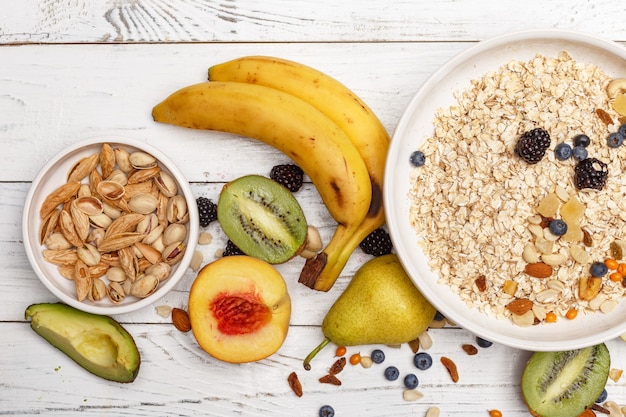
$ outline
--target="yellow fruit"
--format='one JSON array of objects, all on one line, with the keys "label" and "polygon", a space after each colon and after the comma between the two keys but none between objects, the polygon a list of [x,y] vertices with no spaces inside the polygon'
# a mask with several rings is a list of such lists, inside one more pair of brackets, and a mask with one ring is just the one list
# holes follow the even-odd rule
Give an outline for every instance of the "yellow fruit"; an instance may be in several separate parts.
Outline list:
[{"label": "yellow fruit", "polygon": [[194,336],[202,349],[219,360],[234,363],[250,362],[260,360],[273,354],[282,346],[288,331],[291,312],[291,302],[285,282],[279,272],[269,264],[259,259],[247,256],[228,256],[206,265],[198,274],[190,290],[188,306],[190,320]]}]

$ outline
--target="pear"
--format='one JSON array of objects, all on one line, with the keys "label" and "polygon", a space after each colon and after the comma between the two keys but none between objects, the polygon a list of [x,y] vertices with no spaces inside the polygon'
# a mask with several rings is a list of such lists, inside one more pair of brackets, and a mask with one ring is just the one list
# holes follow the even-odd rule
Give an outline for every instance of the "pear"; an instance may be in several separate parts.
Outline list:
[{"label": "pear", "polygon": [[322,324],[322,331],[325,337],[324,341],[309,354],[303,363],[306,370],[310,369],[310,360],[331,341],[340,346],[350,346],[372,344],[400,344],[414,340],[426,329],[436,314],[436,309],[426,299],[416,287],[406,272],[395,254],[390,254],[371,259],[358,270],[347,287],[327,312]]}]

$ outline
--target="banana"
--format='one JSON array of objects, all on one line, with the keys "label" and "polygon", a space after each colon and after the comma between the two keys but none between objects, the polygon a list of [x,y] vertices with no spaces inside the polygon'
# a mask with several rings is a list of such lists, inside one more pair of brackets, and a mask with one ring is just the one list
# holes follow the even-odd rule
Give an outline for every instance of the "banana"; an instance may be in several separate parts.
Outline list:
[{"label": "banana", "polygon": [[386,157],[390,139],[385,128],[370,108],[353,92],[340,82],[326,74],[303,64],[275,57],[259,56],[247,56],[213,66],[208,71],[209,80],[218,81],[240,82],[268,86],[296,96],[312,104],[344,130],[361,155],[369,173],[372,191],[371,203],[364,221],[355,227],[353,223],[350,228],[338,226],[331,240],[321,253],[306,262],[299,279],[301,283],[321,291],[328,291],[337,279],[354,250],[367,235],[384,224],[385,218],[382,201],[382,189]]},{"label": "banana", "polygon": [[367,169],[359,153],[347,136],[336,124],[313,106],[296,97],[268,87],[232,82],[205,82],[185,87],[173,93],[153,108],[152,114],[154,121],[190,128],[222,131],[256,139],[274,147],[283,152],[302,168],[316,187],[329,212],[339,225],[348,228],[353,223],[360,223],[367,213],[371,199],[371,186]]}]

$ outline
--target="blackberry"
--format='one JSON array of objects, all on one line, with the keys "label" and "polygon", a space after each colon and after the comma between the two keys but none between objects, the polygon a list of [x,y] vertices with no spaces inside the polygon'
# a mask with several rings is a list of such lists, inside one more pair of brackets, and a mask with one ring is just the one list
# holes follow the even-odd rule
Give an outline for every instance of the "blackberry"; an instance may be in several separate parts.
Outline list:
[{"label": "blackberry", "polygon": [[551,142],[549,133],[545,130],[541,128],[535,128],[522,134],[519,139],[515,148],[515,153],[520,157],[530,164],[537,164],[544,156],[546,151],[550,145]]},{"label": "blackberry", "polygon": [[217,205],[207,198],[203,197],[199,197],[196,201],[198,206],[200,225],[202,227],[206,227],[213,221],[217,220]]},{"label": "blackberry", "polygon": [[390,254],[393,246],[389,235],[384,229],[380,228],[370,233],[367,237],[363,239],[359,246],[366,254],[376,256],[380,256]]},{"label": "blackberry", "polygon": [[294,164],[283,164],[281,165],[277,165],[272,168],[270,174],[270,178],[284,186],[292,192],[296,192],[302,187],[304,178],[303,170],[298,166]]},{"label": "blackberry", "polygon": [[240,255],[244,255],[244,252],[240,249],[229,239],[223,252],[222,256],[224,257],[229,256]]},{"label": "blackberry", "polygon": [[608,168],[605,163],[595,158],[587,158],[577,163],[575,170],[575,176],[574,174],[575,184],[577,189],[584,189],[589,188],[598,190],[602,190],[605,186],[608,175]]}]

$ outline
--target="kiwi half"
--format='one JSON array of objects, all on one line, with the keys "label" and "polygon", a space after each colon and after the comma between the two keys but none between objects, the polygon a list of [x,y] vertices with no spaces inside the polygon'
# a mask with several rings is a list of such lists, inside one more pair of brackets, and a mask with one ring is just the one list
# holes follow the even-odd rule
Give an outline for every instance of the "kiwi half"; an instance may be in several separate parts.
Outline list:
[{"label": "kiwi half", "polygon": [[531,414],[539,417],[576,417],[592,405],[598,399],[606,384],[610,366],[610,354],[605,344],[600,344],[577,350],[554,352],[534,352],[525,367],[522,377],[521,385],[524,398]]},{"label": "kiwi half", "polygon": [[220,194],[217,207],[217,213],[218,221],[228,238],[247,255],[261,259],[272,264],[277,264],[285,262],[297,254],[303,249],[307,233],[307,223],[302,208],[291,192],[287,188],[271,179],[258,175],[248,175],[237,179],[225,185]]}]

